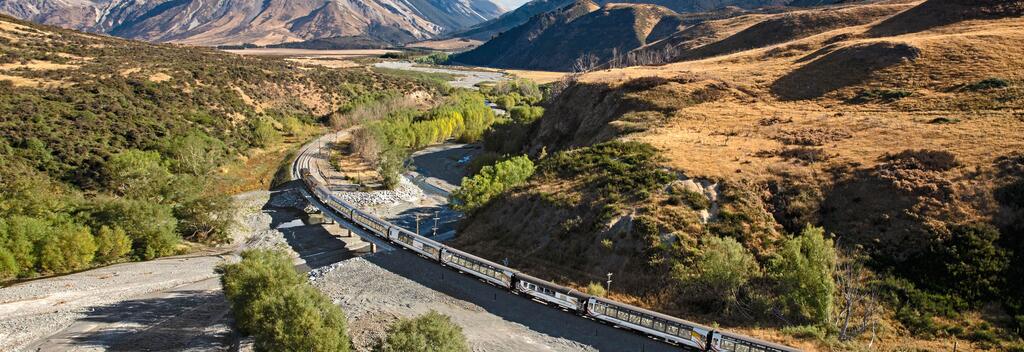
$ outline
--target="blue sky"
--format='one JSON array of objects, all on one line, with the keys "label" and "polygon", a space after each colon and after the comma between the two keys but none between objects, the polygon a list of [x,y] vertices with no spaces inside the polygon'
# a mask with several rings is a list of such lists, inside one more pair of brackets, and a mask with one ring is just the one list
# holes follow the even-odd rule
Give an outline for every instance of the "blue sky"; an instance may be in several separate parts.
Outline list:
[{"label": "blue sky", "polygon": [[499,4],[504,8],[508,10],[512,10],[516,8],[529,1],[530,0],[491,0]]}]

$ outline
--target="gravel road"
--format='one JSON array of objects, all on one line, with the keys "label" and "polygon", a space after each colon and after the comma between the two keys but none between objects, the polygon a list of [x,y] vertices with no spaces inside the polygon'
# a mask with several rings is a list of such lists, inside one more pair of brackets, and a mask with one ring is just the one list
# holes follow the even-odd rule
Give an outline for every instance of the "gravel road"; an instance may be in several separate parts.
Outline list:
[{"label": "gravel road", "polygon": [[[237,260],[237,253],[244,248],[280,248],[291,252],[298,265],[325,265],[351,256],[342,251],[307,262],[313,254],[336,249],[336,245],[323,237],[326,233],[320,225],[310,226],[292,222],[297,216],[293,206],[305,203],[298,194],[290,191],[272,192],[248,192],[235,197],[240,209],[237,215],[238,227],[233,233],[235,245],[210,249],[187,255],[163,258],[146,262],[123,263],[73,274],[25,282],[0,289],[0,351],[84,351],[105,350],[220,351],[229,350],[235,339],[230,326],[230,314],[214,269],[221,263]],[[320,245],[312,245],[310,239]]]}]

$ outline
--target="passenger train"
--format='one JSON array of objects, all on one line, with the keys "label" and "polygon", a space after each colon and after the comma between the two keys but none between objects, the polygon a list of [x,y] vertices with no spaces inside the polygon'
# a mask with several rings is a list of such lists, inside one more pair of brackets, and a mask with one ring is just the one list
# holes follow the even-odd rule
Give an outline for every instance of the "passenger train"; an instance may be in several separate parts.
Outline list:
[{"label": "passenger train", "polygon": [[590,295],[540,279],[445,245],[392,224],[362,211],[342,201],[334,195],[304,167],[301,172],[302,180],[319,201],[329,207],[342,217],[364,228],[375,235],[429,259],[520,295],[527,295],[533,299],[574,313],[580,316],[626,328],[672,344],[702,351],[743,352],[799,352],[797,349],[741,335],[715,329],[685,320],[622,303]]}]

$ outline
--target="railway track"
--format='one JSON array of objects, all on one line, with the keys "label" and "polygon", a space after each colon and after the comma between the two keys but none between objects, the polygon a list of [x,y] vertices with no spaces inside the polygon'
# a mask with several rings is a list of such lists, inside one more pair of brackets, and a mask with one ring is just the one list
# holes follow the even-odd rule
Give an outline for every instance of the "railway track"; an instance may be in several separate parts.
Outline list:
[{"label": "railway track", "polygon": [[678,318],[615,301],[593,296],[540,279],[448,246],[401,228],[354,207],[337,198],[331,190],[328,178],[323,175],[311,153],[319,150],[328,136],[324,136],[301,148],[292,167],[292,180],[300,179],[306,186],[304,196],[325,214],[331,216],[340,224],[362,228],[366,232],[357,232],[363,239],[376,243],[384,241],[414,252],[431,261],[477,278],[489,284],[506,289],[513,293],[527,296],[539,302],[573,312],[582,317],[634,331],[660,341],[683,348],[702,351],[747,352],[799,352],[797,349],[742,335],[712,328]]}]

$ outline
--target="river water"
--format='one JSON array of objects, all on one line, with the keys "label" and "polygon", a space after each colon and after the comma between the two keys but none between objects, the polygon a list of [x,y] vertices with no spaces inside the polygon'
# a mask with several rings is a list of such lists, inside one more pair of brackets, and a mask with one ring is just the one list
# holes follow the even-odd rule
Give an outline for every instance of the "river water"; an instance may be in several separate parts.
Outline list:
[{"label": "river water", "polygon": [[452,69],[420,66],[411,62],[401,61],[387,61],[374,64],[375,67],[406,70],[433,73],[443,73],[456,75],[455,80],[449,81],[451,86],[464,88],[475,89],[476,84],[489,81],[493,82],[507,79],[503,73],[491,71]]}]

